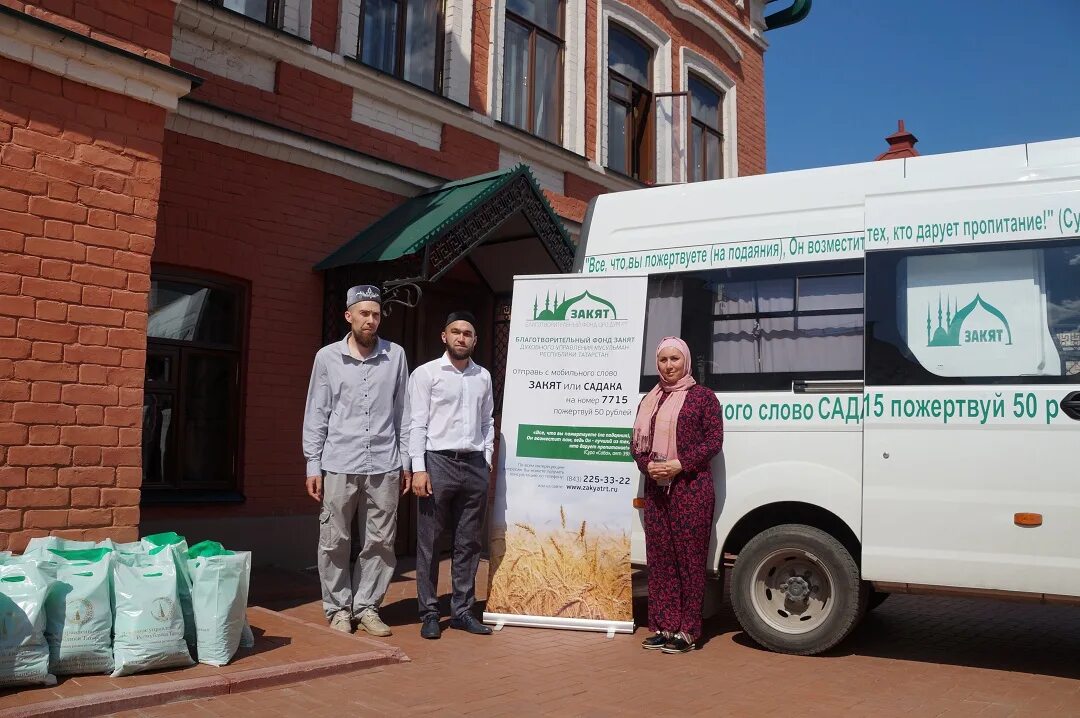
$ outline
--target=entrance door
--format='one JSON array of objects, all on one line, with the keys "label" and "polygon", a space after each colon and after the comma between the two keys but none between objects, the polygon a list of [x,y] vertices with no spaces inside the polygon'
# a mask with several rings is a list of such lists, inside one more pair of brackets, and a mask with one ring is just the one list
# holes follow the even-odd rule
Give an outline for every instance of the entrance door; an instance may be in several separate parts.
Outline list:
[{"label": "entrance door", "polygon": [[864,437],[863,576],[870,580],[1080,596],[1080,483],[1074,469],[1080,429],[1080,242],[1075,239],[915,247],[867,253],[867,414]]}]

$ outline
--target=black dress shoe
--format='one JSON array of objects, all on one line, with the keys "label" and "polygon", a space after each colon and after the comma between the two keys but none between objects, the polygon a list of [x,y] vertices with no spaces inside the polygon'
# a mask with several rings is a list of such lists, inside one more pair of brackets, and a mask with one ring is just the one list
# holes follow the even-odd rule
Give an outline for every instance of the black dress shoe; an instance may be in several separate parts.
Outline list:
[{"label": "black dress shoe", "polygon": [[489,635],[493,632],[492,628],[483,624],[471,614],[465,613],[458,617],[451,620],[450,627],[456,629],[464,630],[470,633],[480,635]]},{"label": "black dress shoe", "polygon": [[438,617],[434,616],[428,616],[423,619],[423,621],[420,633],[421,637],[425,639],[439,639],[441,635],[441,629],[439,623]]}]

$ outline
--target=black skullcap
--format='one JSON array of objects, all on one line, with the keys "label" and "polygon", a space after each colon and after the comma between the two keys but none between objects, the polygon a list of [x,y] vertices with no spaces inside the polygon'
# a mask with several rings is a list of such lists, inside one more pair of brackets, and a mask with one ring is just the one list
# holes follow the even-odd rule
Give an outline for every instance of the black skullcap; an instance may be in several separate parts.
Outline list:
[{"label": "black skullcap", "polygon": [[477,327],[477,322],[475,317],[469,310],[460,310],[449,313],[443,327],[448,326],[452,323],[458,321],[466,321],[470,323],[475,331]]}]

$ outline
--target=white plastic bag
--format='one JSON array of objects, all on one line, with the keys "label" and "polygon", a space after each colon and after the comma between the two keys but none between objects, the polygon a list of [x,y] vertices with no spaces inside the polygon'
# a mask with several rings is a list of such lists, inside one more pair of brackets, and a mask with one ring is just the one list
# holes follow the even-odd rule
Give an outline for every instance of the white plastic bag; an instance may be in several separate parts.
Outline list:
[{"label": "white plastic bag", "polygon": [[37,684],[50,686],[56,684],[56,678],[48,670],[49,652],[45,637],[45,601],[52,580],[50,575],[51,569],[31,560],[23,560],[17,563],[0,565],[0,687]]},{"label": "white plastic bag", "polygon": [[179,600],[185,623],[185,639],[190,649],[194,650],[197,642],[196,624],[192,607],[191,586],[191,578],[188,566],[188,545],[185,538],[173,532],[167,532],[144,537],[140,541],[142,550],[149,555],[170,555],[176,567]]},{"label": "white plastic bag", "polygon": [[191,666],[193,662],[184,639],[185,628],[183,614],[179,605],[176,570],[170,554],[165,553],[159,557],[148,556],[129,565],[123,561],[114,561],[112,569],[115,612],[114,631],[114,677],[155,669]]},{"label": "white plastic bag", "polygon": [[56,561],[56,578],[46,598],[46,636],[50,655],[49,668],[54,675],[66,675],[92,673],[109,673],[113,670],[111,576],[112,552],[106,548],[78,551],[50,550]]},{"label": "white plastic bag", "polygon": [[192,580],[192,601],[197,632],[197,654],[199,662],[217,666],[226,665],[246,639],[253,642],[246,617],[251,558],[250,552],[236,552],[223,555],[205,556],[190,559],[188,563]]},{"label": "white plastic bag", "polygon": [[27,557],[39,558],[43,560],[51,560],[48,556],[50,550],[84,550],[98,548],[94,541],[83,541],[50,536],[34,537],[29,540],[23,555]]}]

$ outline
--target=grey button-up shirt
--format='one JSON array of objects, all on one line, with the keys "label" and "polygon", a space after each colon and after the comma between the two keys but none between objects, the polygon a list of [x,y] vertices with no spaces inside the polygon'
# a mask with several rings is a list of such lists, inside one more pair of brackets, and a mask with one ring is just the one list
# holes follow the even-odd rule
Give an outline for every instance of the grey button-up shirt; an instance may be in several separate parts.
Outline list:
[{"label": "grey button-up shirt", "polygon": [[409,468],[411,464],[408,451],[409,423],[407,384],[409,373],[403,350],[399,345],[379,338],[377,346],[366,359],[355,359],[350,352],[347,335],[343,340],[324,347],[317,353],[308,389],[303,428],[303,449],[307,464],[307,476],[321,475],[322,471],[349,474],[368,474],[389,472],[400,467]]}]

